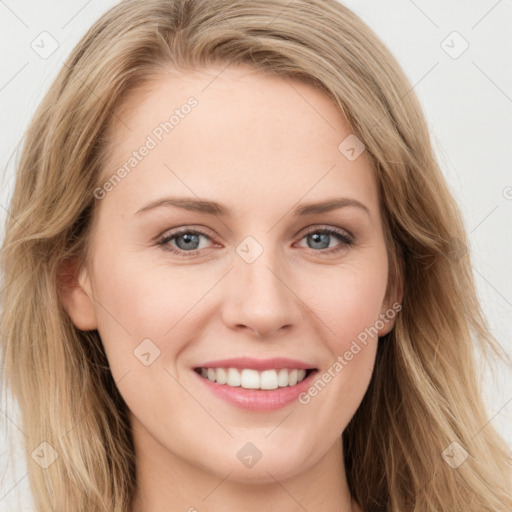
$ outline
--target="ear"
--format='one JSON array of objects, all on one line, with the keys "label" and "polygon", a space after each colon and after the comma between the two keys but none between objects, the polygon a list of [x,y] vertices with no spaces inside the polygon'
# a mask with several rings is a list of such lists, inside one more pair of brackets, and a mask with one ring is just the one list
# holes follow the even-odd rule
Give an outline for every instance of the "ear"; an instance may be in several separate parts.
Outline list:
[{"label": "ear", "polygon": [[403,281],[401,275],[397,275],[393,282],[389,282],[385,297],[383,301],[380,318],[384,324],[383,328],[379,329],[378,336],[381,337],[389,333],[394,327],[396,316],[401,309],[401,305],[403,297]]},{"label": "ear", "polygon": [[97,321],[90,279],[86,268],[79,265],[78,258],[64,262],[59,269],[58,276],[58,288],[59,296],[64,308],[77,328],[84,331],[97,329]]}]

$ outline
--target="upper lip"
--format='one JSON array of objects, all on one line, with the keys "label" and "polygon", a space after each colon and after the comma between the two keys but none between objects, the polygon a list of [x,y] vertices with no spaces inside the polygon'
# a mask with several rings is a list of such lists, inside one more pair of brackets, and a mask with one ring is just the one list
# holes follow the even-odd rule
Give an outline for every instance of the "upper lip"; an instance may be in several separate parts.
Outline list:
[{"label": "upper lip", "polygon": [[294,359],[279,357],[264,359],[258,359],[247,357],[240,358],[235,358],[209,361],[198,365],[194,368],[229,368],[252,369],[262,371],[262,370],[287,368],[296,369],[315,369],[314,365]]}]

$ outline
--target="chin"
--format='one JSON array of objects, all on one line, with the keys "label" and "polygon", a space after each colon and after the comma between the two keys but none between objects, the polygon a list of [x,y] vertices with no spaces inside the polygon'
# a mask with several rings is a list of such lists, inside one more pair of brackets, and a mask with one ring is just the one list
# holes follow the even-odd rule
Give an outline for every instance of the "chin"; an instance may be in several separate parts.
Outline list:
[{"label": "chin", "polygon": [[248,442],[239,447],[240,443],[236,443],[238,447],[228,455],[212,454],[212,459],[216,461],[215,467],[204,467],[208,472],[217,474],[221,478],[225,478],[229,472],[228,480],[241,483],[260,484],[274,483],[278,481],[285,480],[301,473],[309,467],[310,456],[304,453],[284,451],[277,446],[270,446],[267,442],[267,447],[257,450],[255,446]]}]

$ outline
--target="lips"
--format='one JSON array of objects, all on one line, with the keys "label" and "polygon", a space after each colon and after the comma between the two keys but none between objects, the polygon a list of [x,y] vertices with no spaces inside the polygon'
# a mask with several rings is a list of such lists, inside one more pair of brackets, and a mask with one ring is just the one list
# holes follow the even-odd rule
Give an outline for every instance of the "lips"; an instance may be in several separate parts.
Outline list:
[{"label": "lips", "polygon": [[307,363],[302,361],[288,358],[280,357],[265,359],[258,359],[246,357],[234,358],[211,361],[196,365],[196,368],[225,368],[252,369],[260,371],[272,369],[280,369],[284,368],[293,369],[316,369],[314,364]]},{"label": "lips", "polygon": [[273,410],[284,406],[294,401],[301,392],[309,386],[312,376],[317,370],[314,365],[303,361],[287,358],[255,359],[246,357],[242,358],[217,360],[203,363],[193,369],[201,381],[218,397],[231,403],[236,406],[248,409],[266,411]]}]

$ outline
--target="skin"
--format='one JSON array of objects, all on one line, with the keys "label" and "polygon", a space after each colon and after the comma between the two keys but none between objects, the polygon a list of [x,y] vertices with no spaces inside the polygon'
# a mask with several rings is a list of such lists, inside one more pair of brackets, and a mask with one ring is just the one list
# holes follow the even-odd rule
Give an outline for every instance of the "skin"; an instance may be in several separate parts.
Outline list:
[{"label": "skin", "polygon": [[[375,335],[307,406],[295,402],[273,412],[244,411],[213,395],[191,370],[207,360],[248,355],[259,359],[280,356],[300,359],[325,372],[365,328],[371,327],[400,297],[387,297],[388,265],[376,180],[365,152],[351,162],[337,148],[352,131],[333,103],[313,86],[264,75],[243,66],[231,66],[220,74],[220,67],[170,75],[155,80],[143,92],[130,97],[120,109],[113,129],[105,176],[111,176],[146,139],[147,135],[193,95],[199,104],[119,183],[97,203],[90,266],[82,269],[74,285],[61,296],[65,307],[78,329],[98,329],[118,388],[130,410],[137,461],[137,488],[131,512],[259,510],[289,512],[301,510],[348,511],[360,510],[350,498],[344,470],[341,434],[361,402],[371,378],[378,340]],[[169,194],[214,200],[232,209],[234,216],[222,217],[165,206],[137,215],[139,208]],[[158,237],[180,227],[201,228],[209,235],[199,239],[198,255],[181,257],[158,245]],[[341,196],[356,199],[366,205],[370,213],[353,206],[294,219],[290,212],[295,206]],[[331,226],[354,235],[355,243],[349,247],[331,234],[323,246],[306,235]],[[146,337],[160,349],[160,356],[146,367],[133,352]],[[250,264],[235,251],[247,236],[253,237],[264,252]],[[263,454],[251,469],[242,464],[235,454],[249,441]],[[185,254],[183,237],[166,243]],[[394,327],[391,319],[377,335],[382,336]],[[342,247],[337,253],[326,254],[326,248]]]}]

